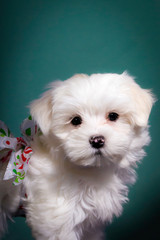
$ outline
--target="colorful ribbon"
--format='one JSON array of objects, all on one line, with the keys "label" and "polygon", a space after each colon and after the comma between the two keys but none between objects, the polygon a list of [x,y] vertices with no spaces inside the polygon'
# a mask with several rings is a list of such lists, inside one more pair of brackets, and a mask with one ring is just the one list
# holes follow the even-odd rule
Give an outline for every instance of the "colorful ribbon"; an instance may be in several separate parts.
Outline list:
[{"label": "colorful ribbon", "polygon": [[3,123],[5,122],[0,121],[0,161],[2,161],[2,164],[8,160],[8,164],[6,170],[4,174],[3,180],[8,180],[14,177],[13,182],[14,185],[19,185],[24,179],[26,175],[30,158],[33,152],[30,146],[29,146],[31,141],[32,141],[34,136],[41,133],[40,130],[35,122],[33,121],[31,116],[28,117],[30,118],[25,119],[21,125],[21,132],[24,138],[20,137],[14,138],[7,126]]}]

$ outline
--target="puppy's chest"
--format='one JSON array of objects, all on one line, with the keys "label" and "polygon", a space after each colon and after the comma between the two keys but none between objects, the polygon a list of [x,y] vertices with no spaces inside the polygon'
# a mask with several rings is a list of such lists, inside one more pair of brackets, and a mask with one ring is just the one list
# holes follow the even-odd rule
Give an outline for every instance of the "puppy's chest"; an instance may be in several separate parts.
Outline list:
[{"label": "puppy's chest", "polygon": [[110,195],[111,195],[110,191],[106,188],[105,187],[91,186],[86,185],[82,183],[80,183],[79,186],[79,190],[77,193],[77,203],[75,206],[75,212],[80,212],[85,214],[90,220],[90,218],[93,219],[93,218],[97,219],[97,218],[102,220],[103,221],[107,220],[108,212],[110,212],[111,200]]}]

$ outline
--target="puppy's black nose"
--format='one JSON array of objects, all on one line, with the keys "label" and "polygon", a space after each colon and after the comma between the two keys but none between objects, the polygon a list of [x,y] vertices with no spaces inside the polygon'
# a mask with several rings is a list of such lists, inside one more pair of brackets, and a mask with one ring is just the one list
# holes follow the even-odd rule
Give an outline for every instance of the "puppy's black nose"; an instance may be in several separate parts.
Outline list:
[{"label": "puppy's black nose", "polygon": [[103,147],[105,143],[105,138],[102,136],[92,136],[89,141],[92,147],[98,149]]}]

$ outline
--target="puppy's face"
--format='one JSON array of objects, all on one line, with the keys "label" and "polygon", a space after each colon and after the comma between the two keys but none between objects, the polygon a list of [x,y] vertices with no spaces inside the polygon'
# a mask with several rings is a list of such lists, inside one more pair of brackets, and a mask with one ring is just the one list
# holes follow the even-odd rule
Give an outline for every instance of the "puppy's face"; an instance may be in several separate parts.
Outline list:
[{"label": "puppy's face", "polygon": [[[138,130],[146,127],[153,100],[149,92],[140,88],[133,80],[132,78],[125,73],[121,75],[115,74],[95,74],[90,76],[84,75],[75,75],[70,79],[56,84],[53,88],[43,95],[41,99],[34,101],[31,107],[31,113],[40,126],[45,137],[46,135],[51,134],[59,139],[61,147],[65,153],[65,158],[77,165],[82,166],[103,166],[111,162],[116,163],[122,162],[133,149],[138,141],[142,141]],[[140,145],[145,145],[144,142]]]}]

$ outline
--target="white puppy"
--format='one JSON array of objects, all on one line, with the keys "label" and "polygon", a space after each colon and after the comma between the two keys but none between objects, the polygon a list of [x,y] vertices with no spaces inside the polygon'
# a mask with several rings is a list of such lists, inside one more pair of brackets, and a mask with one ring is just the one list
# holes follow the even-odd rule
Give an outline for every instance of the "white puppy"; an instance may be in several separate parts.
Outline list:
[{"label": "white puppy", "polygon": [[34,237],[39,240],[94,240],[103,239],[103,226],[108,222],[112,221],[113,216],[119,216],[122,211],[122,205],[127,201],[128,185],[135,182],[135,174],[134,169],[139,161],[146,155],[142,147],[149,144],[150,140],[148,129],[148,120],[152,105],[154,100],[149,90],[144,90],[137,85],[131,76],[125,72],[122,74],[94,74],[90,76],[82,74],[73,76],[73,77],[63,82],[56,82],[51,85],[51,89],[45,93],[40,99],[34,101],[31,105],[31,114],[40,127],[42,132],[41,136],[35,138],[31,145],[34,152],[30,160],[29,169],[24,183],[27,195],[26,204],[26,209],[27,221],[32,230]]}]

